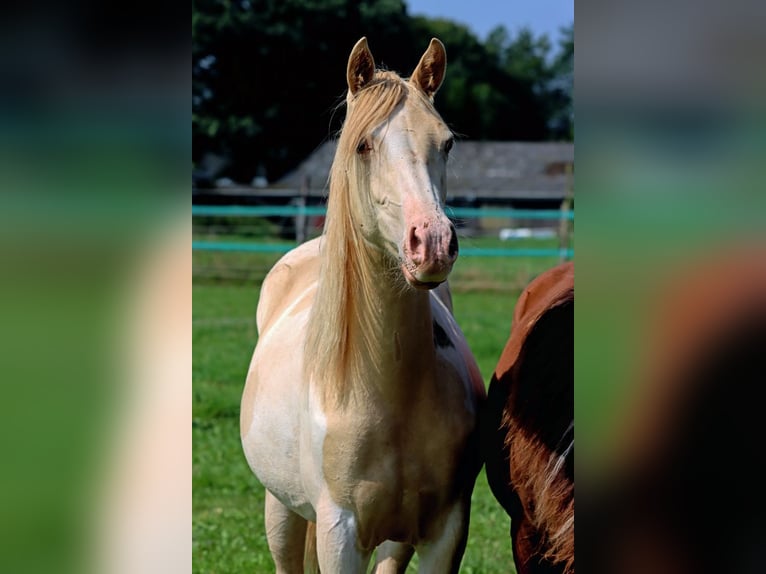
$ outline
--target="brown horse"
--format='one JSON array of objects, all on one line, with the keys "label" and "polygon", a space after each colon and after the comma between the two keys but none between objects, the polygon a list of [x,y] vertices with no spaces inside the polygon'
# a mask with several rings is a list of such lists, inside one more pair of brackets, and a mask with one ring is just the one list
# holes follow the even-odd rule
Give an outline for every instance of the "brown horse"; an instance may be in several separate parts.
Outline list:
[{"label": "brown horse", "polygon": [[545,272],[529,284],[516,304],[511,333],[491,381],[482,427],[488,481],[494,494],[511,518],[511,535],[515,562],[519,574],[574,573],[574,474],[573,340],[574,298],[574,268],[572,263],[565,263]]}]

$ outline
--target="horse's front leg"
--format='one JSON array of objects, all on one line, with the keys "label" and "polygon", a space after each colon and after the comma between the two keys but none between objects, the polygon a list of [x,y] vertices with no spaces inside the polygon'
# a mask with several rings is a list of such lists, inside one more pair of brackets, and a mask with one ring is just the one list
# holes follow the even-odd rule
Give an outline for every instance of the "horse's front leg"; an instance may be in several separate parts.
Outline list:
[{"label": "horse's front leg", "polygon": [[385,541],[377,548],[375,566],[373,570],[373,574],[403,574],[406,570],[409,563],[414,553],[414,547],[409,544],[390,541]]},{"label": "horse's front leg", "polygon": [[457,574],[465,550],[468,534],[470,511],[470,496],[464,501],[458,501],[447,514],[440,535],[433,541],[426,544],[418,545],[417,550],[420,559],[418,572],[422,574],[444,574],[448,573]]},{"label": "horse's front leg", "polygon": [[357,545],[357,534],[358,530],[354,512],[340,507],[327,496],[323,496],[317,507],[317,556],[321,572],[344,574],[361,574],[365,572],[371,556],[371,552],[362,551]]},{"label": "horse's front leg", "polygon": [[302,574],[304,570],[304,552],[307,523],[305,519],[294,513],[280,502],[268,489],[265,494],[265,522],[268,545],[275,563],[277,574]]}]

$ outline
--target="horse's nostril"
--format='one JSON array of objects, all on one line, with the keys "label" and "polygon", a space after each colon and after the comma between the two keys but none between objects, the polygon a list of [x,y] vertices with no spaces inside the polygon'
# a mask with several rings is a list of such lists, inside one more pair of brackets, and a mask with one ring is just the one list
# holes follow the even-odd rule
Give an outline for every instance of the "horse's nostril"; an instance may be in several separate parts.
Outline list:
[{"label": "horse's nostril", "polygon": [[417,264],[421,263],[423,261],[422,244],[421,238],[418,235],[416,226],[412,226],[409,231],[408,240],[408,248],[409,254],[413,261]]},{"label": "horse's nostril", "polygon": [[457,236],[454,226],[451,226],[451,234],[450,241],[448,249],[448,255],[451,259],[455,259],[457,256],[459,248]]},{"label": "horse's nostril", "polygon": [[410,228],[409,237],[409,247],[412,252],[416,251],[419,246],[421,242],[419,236],[418,238],[417,230],[415,226]]}]

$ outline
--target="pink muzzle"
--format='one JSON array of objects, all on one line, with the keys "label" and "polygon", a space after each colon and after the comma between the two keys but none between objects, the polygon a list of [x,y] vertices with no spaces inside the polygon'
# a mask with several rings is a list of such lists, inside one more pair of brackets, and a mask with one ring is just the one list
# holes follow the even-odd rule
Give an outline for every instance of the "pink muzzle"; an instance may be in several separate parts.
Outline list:
[{"label": "pink muzzle", "polygon": [[432,289],[446,280],[458,255],[458,242],[455,229],[449,219],[442,215],[441,217],[421,218],[410,223],[403,245],[403,261],[401,266],[403,274],[410,285],[422,289]]}]

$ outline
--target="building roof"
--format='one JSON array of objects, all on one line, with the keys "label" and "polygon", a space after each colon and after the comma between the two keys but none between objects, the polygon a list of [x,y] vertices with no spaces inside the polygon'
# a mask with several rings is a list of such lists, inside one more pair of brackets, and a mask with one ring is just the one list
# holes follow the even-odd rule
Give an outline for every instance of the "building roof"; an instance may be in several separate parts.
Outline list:
[{"label": "building roof", "polygon": [[[574,145],[570,142],[513,142],[457,141],[451,153],[447,171],[447,188],[449,197],[486,198],[562,198],[572,186],[572,176],[568,166],[574,163]],[[306,177],[311,190],[323,189],[326,184],[336,145],[336,141],[328,141],[321,145],[291,173],[271,186],[277,188],[300,189]]]}]

